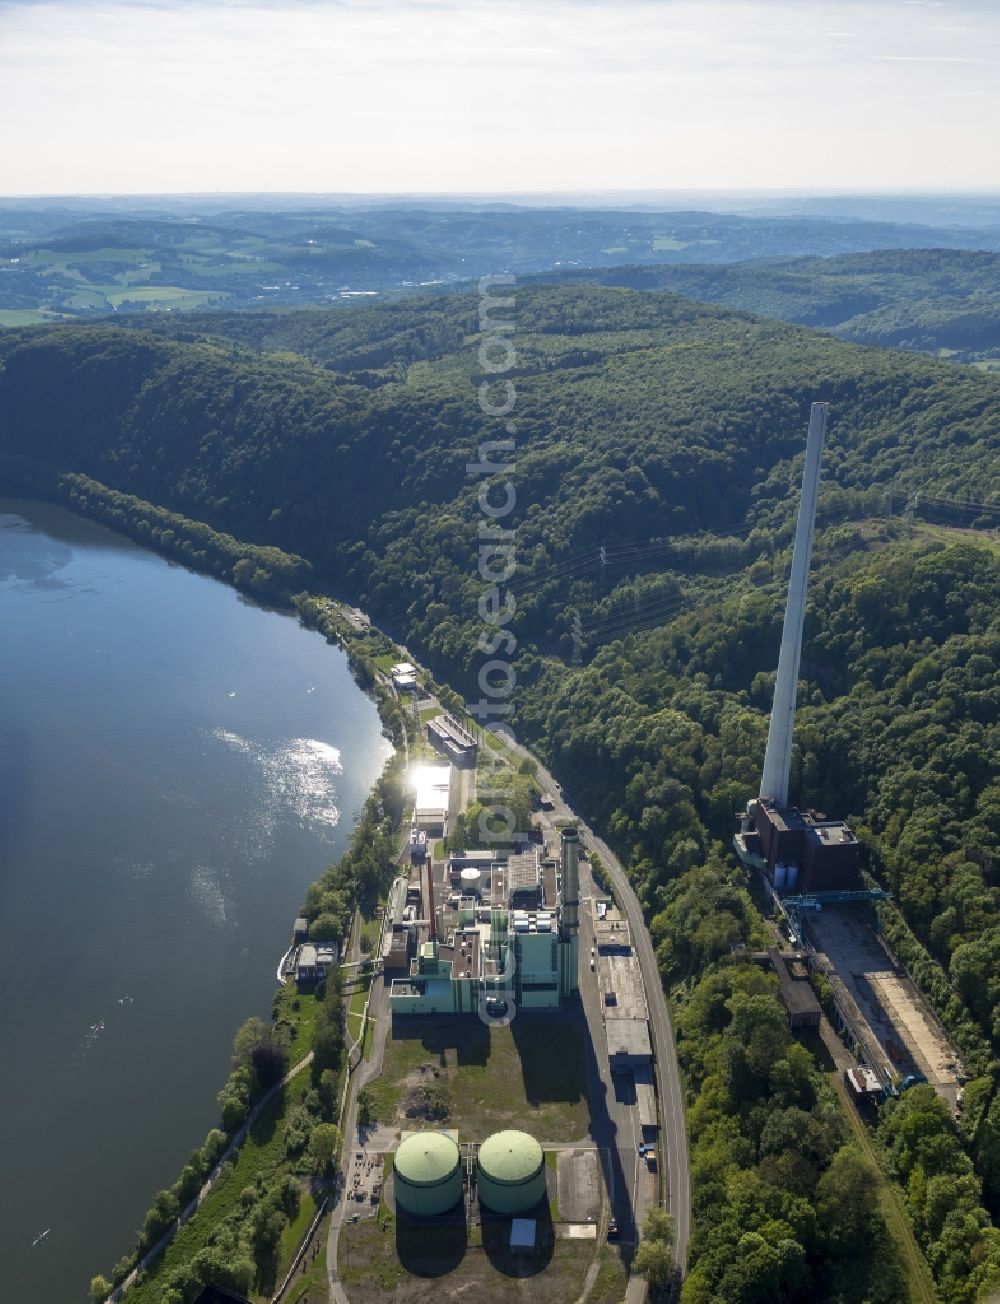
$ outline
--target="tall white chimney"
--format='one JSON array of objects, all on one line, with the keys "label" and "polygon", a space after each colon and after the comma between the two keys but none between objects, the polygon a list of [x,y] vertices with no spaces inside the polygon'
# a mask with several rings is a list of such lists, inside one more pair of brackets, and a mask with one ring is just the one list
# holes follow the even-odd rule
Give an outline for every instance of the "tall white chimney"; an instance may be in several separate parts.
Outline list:
[{"label": "tall white chimney", "polygon": [[772,801],[779,809],[787,805],[796,699],[801,655],[803,625],[820,475],[820,465],[828,412],[828,403],[813,403],[811,408],[799,510],[777,673],[760,793],[760,799]]}]

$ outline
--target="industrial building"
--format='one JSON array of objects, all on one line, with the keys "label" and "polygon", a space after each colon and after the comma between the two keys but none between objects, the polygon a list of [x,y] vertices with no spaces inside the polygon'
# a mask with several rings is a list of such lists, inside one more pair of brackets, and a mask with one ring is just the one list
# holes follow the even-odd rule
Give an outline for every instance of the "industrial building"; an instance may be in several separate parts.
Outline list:
[{"label": "industrial building", "polygon": [[524,1214],[537,1206],[546,1197],[546,1170],[544,1154],[538,1141],[527,1133],[516,1130],[505,1130],[492,1135],[479,1148],[477,1160],[477,1187],[481,1204],[494,1213],[510,1216]]},{"label": "industrial building", "polygon": [[648,1022],[645,1018],[605,1018],[605,1028],[608,1059],[612,1074],[625,1074],[652,1062],[652,1050]]},{"label": "industrial building", "polygon": [[447,756],[452,763],[459,767],[470,767],[476,764],[478,749],[478,741],[459,721],[449,714],[445,713],[428,722],[427,736],[432,745]]},{"label": "industrial building", "polygon": [[871,1070],[865,1067],[845,1069],[844,1080],[846,1085],[857,1103],[876,1103],[884,1097],[885,1093],[878,1076]]},{"label": "industrial building", "polygon": [[410,662],[402,662],[391,667],[391,677],[393,685],[398,692],[416,692],[418,685],[416,670]]},{"label": "industrial building", "polygon": [[786,958],[775,948],[768,948],[769,961],[779,979],[779,999],[787,1012],[790,1029],[820,1026],[822,1014],[821,1006],[808,980],[807,972],[800,961],[792,961],[798,967],[795,973],[790,972]]},{"label": "industrial building", "polygon": [[413,775],[415,791],[413,819],[417,829],[439,837],[444,833],[449,811],[451,778],[451,767],[422,765],[415,770]]},{"label": "industrial building", "polygon": [[641,1129],[644,1137],[654,1135],[659,1129],[659,1121],[651,1065],[647,1064],[638,1066],[634,1070],[634,1079],[637,1105]]},{"label": "industrial building", "polygon": [[648,1024],[648,1009],[639,961],[633,950],[628,922],[611,901],[594,900],[592,904],[596,955],[595,960],[602,1018],[604,1023],[608,1061],[613,1074],[641,1071],[652,1063],[652,1047]]},{"label": "industrial building", "polygon": [[396,926],[387,933],[382,955],[383,971],[386,975],[395,974],[404,975],[408,972],[412,950],[413,931],[408,929],[403,925]]},{"label": "industrial building", "polygon": [[748,803],[745,828],[738,839],[737,848],[744,862],[764,871],[772,887],[778,892],[807,893],[856,890],[860,888],[860,849],[854,834],[843,821],[831,820],[814,811],[803,811],[787,806],[780,808],[765,798]]},{"label": "industrial building", "polygon": [[294,959],[294,971],[297,984],[307,986],[314,984],[325,978],[329,969],[339,962],[339,947],[332,943],[320,943],[314,944],[306,943],[299,947]]},{"label": "industrial building", "polygon": [[393,1164],[394,1193],[397,1206],[413,1216],[434,1217],[453,1209],[463,1197],[463,1172],[459,1147],[454,1136],[446,1132],[425,1131],[405,1135],[395,1153]]},{"label": "industrial building", "polygon": [[545,860],[536,849],[504,861],[490,858],[449,862],[448,875],[453,894],[437,905],[433,903],[432,866],[428,866],[428,918],[408,974],[395,979],[389,988],[392,1015],[472,1013],[510,1008],[555,1009],[578,987],[579,947],[579,839],[575,828],[562,831],[559,862]]}]

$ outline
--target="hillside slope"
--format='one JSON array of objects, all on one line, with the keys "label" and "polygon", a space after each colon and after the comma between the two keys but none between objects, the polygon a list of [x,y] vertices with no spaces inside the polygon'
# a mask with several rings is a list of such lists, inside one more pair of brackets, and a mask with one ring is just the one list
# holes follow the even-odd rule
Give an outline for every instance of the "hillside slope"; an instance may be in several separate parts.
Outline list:
[{"label": "hillside slope", "polygon": [[[660,294],[597,287],[541,288],[517,292],[513,469],[499,478],[515,485],[516,728],[533,741],[630,862],[668,969],[695,972],[726,953],[734,937],[723,915],[675,927],[678,884],[701,864],[723,883],[732,813],[753,791],[760,767],[808,404],[817,397],[832,402],[793,782],[795,796],[854,819],[874,873],[896,893],[895,937],[959,1041],[973,1074],[963,1137],[978,1166],[968,1172],[950,1123],[928,1116],[920,1180],[912,1181],[913,1153],[899,1154],[911,1212],[944,1300],[972,1301],[997,1273],[1000,1244],[979,1201],[1000,1211],[1000,1115],[991,1074],[1000,1042],[1000,674],[1000,556],[988,533],[874,520],[903,488],[976,503],[980,527],[993,521],[1000,498],[1000,380],[974,372]],[[0,453],[84,473],[247,539],[303,555],[321,580],[363,604],[470,697],[479,696],[479,481],[465,470],[480,443],[507,431],[478,408],[477,302],[458,296],[420,304],[247,321],[245,342],[178,338],[109,326],[54,328],[0,336]],[[714,1158],[694,1176],[711,1207],[716,1163],[765,1182],[773,1228],[791,1217],[793,1187],[815,1175],[779,1173],[717,1124]],[[708,1257],[724,1272],[724,1238],[700,1243],[708,1298],[720,1298]],[[726,1193],[727,1237],[740,1222],[737,1178]],[[311,354],[253,353],[249,345],[277,346],[279,333]],[[574,658],[573,612],[583,637]]]},{"label": "hillside slope", "polygon": [[991,253],[932,248],[847,254],[834,257],[759,259],[721,266],[649,267],[568,270],[545,278],[571,284],[589,283],[674,292],[697,299],[833,331],[844,339],[955,357],[963,361],[1000,364],[1000,255]]}]

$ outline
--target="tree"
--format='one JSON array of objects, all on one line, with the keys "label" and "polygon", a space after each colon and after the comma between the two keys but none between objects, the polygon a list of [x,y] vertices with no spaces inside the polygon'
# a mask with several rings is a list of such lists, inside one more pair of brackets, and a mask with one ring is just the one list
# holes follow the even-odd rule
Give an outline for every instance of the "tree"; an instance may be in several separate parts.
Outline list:
[{"label": "tree", "polygon": [[359,1126],[364,1127],[370,1126],[374,1122],[376,1117],[374,1099],[370,1088],[364,1087],[359,1091],[357,1099],[357,1121]]},{"label": "tree", "polygon": [[877,1205],[878,1174],[869,1160],[852,1145],[847,1145],[835,1154],[829,1168],[821,1177],[816,1190],[816,1206],[818,1225],[825,1240],[835,1252],[844,1252],[865,1242],[871,1233]]},{"label": "tree", "polygon": [[665,1210],[658,1206],[648,1208],[643,1221],[642,1230],[642,1239],[652,1241],[660,1241],[672,1247],[674,1239],[674,1228],[673,1219]]},{"label": "tree", "polygon": [[232,1065],[233,1069],[250,1067],[253,1050],[259,1043],[267,1038],[270,1030],[268,1024],[258,1017],[251,1017],[245,1021],[235,1035],[233,1045]]},{"label": "tree", "polygon": [[674,1232],[673,1219],[660,1207],[652,1207],[647,1212],[643,1222],[641,1238],[633,1264],[635,1271],[644,1273],[653,1293],[665,1290],[674,1281],[675,1269],[672,1251]]},{"label": "tree", "polygon": [[333,1123],[319,1123],[314,1127],[309,1141],[308,1150],[314,1173],[318,1175],[324,1174],[332,1163],[341,1139],[340,1129]]},{"label": "tree", "polygon": [[142,1231],[142,1240],[148,1246],[158,1241],[176,1219],[180,1211],[178,1200],[171,1190],[161,1190],[155,1195],[153,1204],[146,1214]]},{"label": "tree", "polygon": [[639,1273],[644,1273],[651,1288],[661,1291],[671,1284],[674,1272],[674,1262],[670,1247],[662,1241],[642,1239],[638,1248],[633,1264],[634,1270]]},{"label": "tree", "polygon": [[324,1118],[328,1120],[333,1118],[337,1105],[337,1075],[332,1069],[325,1069],[320,1073],[318,1090],[319,1094],[321,1111]]},{"label": "tree", "polygon": [[269,1036],[255,1045],[251,1053],[251,1064],[260,1090],[265,1091],[280,1082],[285,1077],[288,1061],[287,1053],[276,1040]]},{"label": "tree", "polygon": [[113,1289],[113,1284],[102,1275],[96,1275],[91,1279],[90,1286],[90,1297],[93,1304],[102,1304]]}]

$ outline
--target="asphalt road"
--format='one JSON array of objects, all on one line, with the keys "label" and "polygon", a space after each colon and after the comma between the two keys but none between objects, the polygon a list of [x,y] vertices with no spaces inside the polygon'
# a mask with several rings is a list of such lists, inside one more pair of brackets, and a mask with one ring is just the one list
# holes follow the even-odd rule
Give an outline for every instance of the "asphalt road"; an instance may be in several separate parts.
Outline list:
[{"label": "asphalt road", "polygon": [[555,799],[551,819],[573,820],[579,827],[584,845],[598,854],[613,885],[615,897],[629,922],[635,951],[641,968],[647,999],[657,1092],[661,1119],[662,1150],[666,1171],[665,1176],[664,1205],[673,1218],[675,1227],[675,1259],[682,1272],[685,1268],[690,1229],[690,1179],[682,1091],[671,1022],[653,947],[637,896],[621,863],[604,841],[595,834],[567,803],[555,778],[526,748],[518,744],[513,749],[522,755],[531,757],[537,767],[536,775],[541,785]]},{"label": "asphalt road", "polygon": [[[612,1076],[605,1049],[604,1027],[596,972],[590,970],[590,951],[595,942],[591,910],[581,908],[579,993],[582,1009],[588,1024],[589,1042],[587,1058],[591,1112],[590,1136],[601,1151],[612,1211],[619,1224],[622,1243],[634,1243],[638,1238],[645,1207],[645,1163],[640,1164],[638,1149],[641,1138],[634,1084],[631,1075]],[[581,863],[581,903],[593,890],[588,869]]]}]

